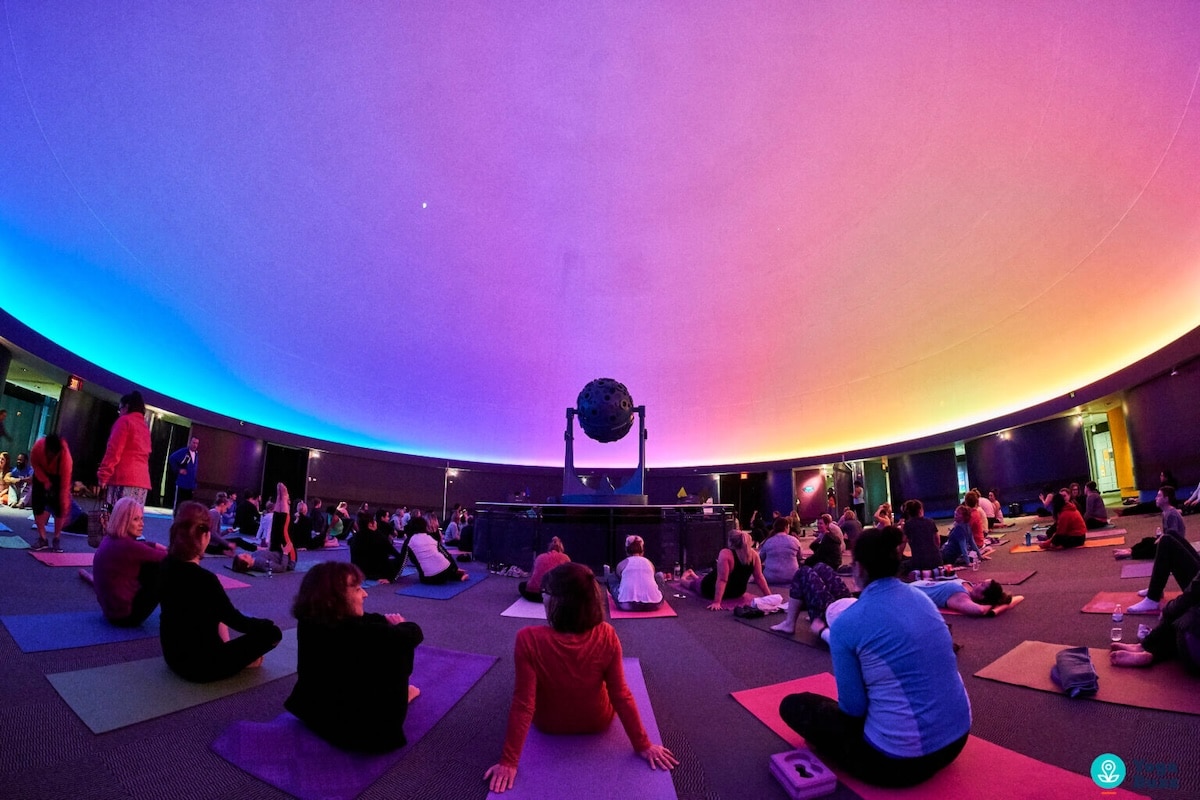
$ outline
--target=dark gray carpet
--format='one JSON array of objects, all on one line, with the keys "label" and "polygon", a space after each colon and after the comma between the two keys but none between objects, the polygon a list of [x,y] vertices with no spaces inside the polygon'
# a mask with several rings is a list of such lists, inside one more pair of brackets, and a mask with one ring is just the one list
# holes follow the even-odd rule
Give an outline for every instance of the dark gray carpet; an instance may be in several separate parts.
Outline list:
[{"label": "dark gray carpet", "polygon": [[[22,654],[6,631],[0,630],[0,683],[5,701],[0,708],[0,796],[8,798],[276,798],[285,796],[211,754],[208,745],[233,719],[269,720],[278,714],[295,680],[291,677],[215,702],[99,736],[91,734],[56,695],[45,674],[160,655],[154,639],[70,650]],[[974,708],[974,735],[1083,775],[1103,751],[1120,755],[1133,773],[1124,788],[1158,764],[1171,767],[1179,788],[1143,790],[1153,798],[1200,798],[1195,717],[1082,701],[973,678],[972,674],[1025,639],[1103,646],[1112,623],[1107,617],[1078,611],[1096,591],[1130,589],[1107,547],[1062,553],[1010,555],[1005,547],[980,573],[1036,568],[1037,574],[1015,589],[1028,598],[1019,608],[994,620],[951,617],[961,668]],[[768,755],[789,748],[731,699],[729,692],[829,670],[829,655],[735,622],[730,612],[708,612],[697,598],[670,598],[679,618],[614,622],[628,655],[640,658],[663,740],[683,761],[673,777],[681,799],[698,800],[787,797],[768,771]],[[363,794],[363,798],[484,798],[483,772],[500,754],[513,679],[511,652],[516,631],[531,621],[499,617],[516,596],[517,579],[492,576],[449,602],[400,597],[387,585],[371,589],[367,610],[400,612],[423,626],[430,645],[498,655],[500,661],[406,757]],[[72,568],[46,568],[21,551],[0,549],[0,615],[92,609],[95,597]],[[300,576],[278,576],[229,593],[241,610],[291,626],[288,609]],[[1155,516],[1122,519],[1130,544],[1154,529]],[[33,541],[24,512],[0,510],[0,520]],[[166,520],[148,519],[147,535],[165,543]],[[87,551],[84,537],[64,537],[67,551]],[[1021,776],[987,775],[980,778],[1019,784]],[[1137,619],[1125,622],[1127,638],[1134,636]],[[1018,526],[1009,536],[1016,543],[1025,529]],[[317,557],[346,558],[346,550]],[[841,788],[834,797],[855,797]]]}]

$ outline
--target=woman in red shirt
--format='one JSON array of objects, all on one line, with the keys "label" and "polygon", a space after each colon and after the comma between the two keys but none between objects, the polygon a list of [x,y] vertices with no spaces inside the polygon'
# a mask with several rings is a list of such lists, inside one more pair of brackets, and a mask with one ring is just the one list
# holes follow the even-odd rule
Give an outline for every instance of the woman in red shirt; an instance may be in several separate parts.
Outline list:
[{"label": "woman in red shirt", "polygon": [[526,627],[518,632],[515,649],[516,683],[501,760],[484,772],[493,792],[503,792],[512,787],[530,722],[547,734],[587,734],[605,731],[616,714],[636,751],[653,768],[673,769],[679,762],[668,749],[650,741],[624,677],[621,644],[612,626],[604,621],[601,591],[590,568],[576,563],[566,563],[549,572],[543,584],[549,626]]},{"label": "woman in red shirt", "polygon": [[1039,545],[1043,549],[1062,549],[1081,546],[1085,543],[1087,530],[1085,522],[1081,514],[1075,506],[1064,498],[1061,493],[1054,495],[1051,501],[1051,506],[1056,520],[1053,535]]}]

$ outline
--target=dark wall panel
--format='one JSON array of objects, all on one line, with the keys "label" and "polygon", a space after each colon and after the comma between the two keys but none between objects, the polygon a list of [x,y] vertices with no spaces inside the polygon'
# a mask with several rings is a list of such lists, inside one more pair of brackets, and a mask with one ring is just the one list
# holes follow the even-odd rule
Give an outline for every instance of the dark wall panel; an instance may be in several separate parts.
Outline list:
[{"label": "dark wall panel", "polygon": [[191,433],[200,439],[195,499],[209,503],[218,491],[236,491],[241,495],[247,489],[261,490],[262,473],[265,445],[261,440],[220,429],[194,424]]},{"label": "dark wall panel", "polygon": [[1038,493],[1046,486],[1058,488],[1074,481],[1082,483],[1090,479],[1090,467],[1080,425],[1076,417],[1061,417],[1005,431],[1004,436],[992,435],[966,442],[967,467],[970,484],[985,493],[994,489],[1003,503],[1020,503],[1029,510],[1036,506]]},{"label": "dark wall panel", "polygon": [[1128,391],[1125,400],[1125,413],[1137,487],[1143,493],[1156,491],[1161,470],[1171,470],[1181,486],[1194,487],[1200,480],[1200,365],[1194,362],[1179,369],[1176,376],[1165,375]]},{"label": "dark wall panel", "polygon": [[794,489],[796,500],[796,507],[801,519],[804,524],[812,523],[821,515],[828,512],[825,474],[818,467],[793,470]]},{"label": "dark wall panel", "polygon": [[[945,517],[948,512],[951,516],[959,500],[956,458],[954,449],[943,449],[889,458],[889,465],[894,513],[898,518],[901,505],[909,499],[920,499],[925,506],[927,517]],[[868,508],[868,514],[874,514],[874,508]]]},{"label": "dark wall panel", "polygon": [[104,453],[110,431],[118,416],[116,405],[81,391],[68,391],[61,392],[57,415],[57,433],[67,441],[72,453],[74,464],[74,479],[93,486],[97,483],[97,471]]}]

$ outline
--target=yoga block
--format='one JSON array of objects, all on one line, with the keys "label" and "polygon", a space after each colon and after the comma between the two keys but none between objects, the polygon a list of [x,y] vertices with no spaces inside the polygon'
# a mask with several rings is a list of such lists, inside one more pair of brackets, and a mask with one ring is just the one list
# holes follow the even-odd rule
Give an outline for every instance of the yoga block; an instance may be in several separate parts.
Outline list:
[{"label": "yoga block", "polygon": [[771,755],[770,770],[793,800],[802,800],[826,796],[835,791],[838,782],[835,774],[831,771],[808,749],[802,748],[792,751]]}]

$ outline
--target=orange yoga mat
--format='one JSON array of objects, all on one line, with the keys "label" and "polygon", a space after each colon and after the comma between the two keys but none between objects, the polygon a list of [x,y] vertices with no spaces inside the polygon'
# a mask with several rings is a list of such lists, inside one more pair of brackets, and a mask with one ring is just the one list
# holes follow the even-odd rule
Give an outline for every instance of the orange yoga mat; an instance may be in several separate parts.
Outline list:
[{"label": "orange yoga mat", "polygon": [[[1049,797],[1076,798],[1100,798],[1101,792],[1089,776],[1074,773],[971,736],[963,751],[955,761],[923,784],[907,789],[894,789],[871,786],[837,771],[839,780],[865,800],[922,800],[933,797],[962,797],[974,800],[1043,800]],[[813,692],[836,698],[836,684],[831,673],[821,673],[792,681],[731,693],[736,700],[793,747],[803,746],[803,739],[783,722],[778,713],[780,701],[787,695],[800,692]],[[1125,790],[1103,792],[1103,799],[1130,800],[1146,796]]]},{"label": "orange yoga mat", "polygon": [[[1200,693],[1196,693],[1196,679],[1188,674],[1178,661],[1165,662],[1146,668],[1115,667],[1110,663],[1108,648],[1088,648],[1098,678],[1099,690],[1091,699],[1110,703],[1182,713],[1200,715]],[[1063,692],[1050,678],[1050,670],[1059,651],[1070,646],[1036,641],[1026,641],[976,673],[976,677],[1058,694]]]},{"label": "orange yoga mat", "polygon": [[[1125,537],[1122,535],[1117,537],[1109,537],[1097,539],[1086,539],[1081,548],[1104,547],[1113,547],[1125,544]],[[1015,554],[1020,553],[1049,552],[1064,552],[1078,548],[1068,548],[1065,550],[1049,550],[1043,549],[1036,544],[1027,545],[1015,545],[1008,551]]]}]

